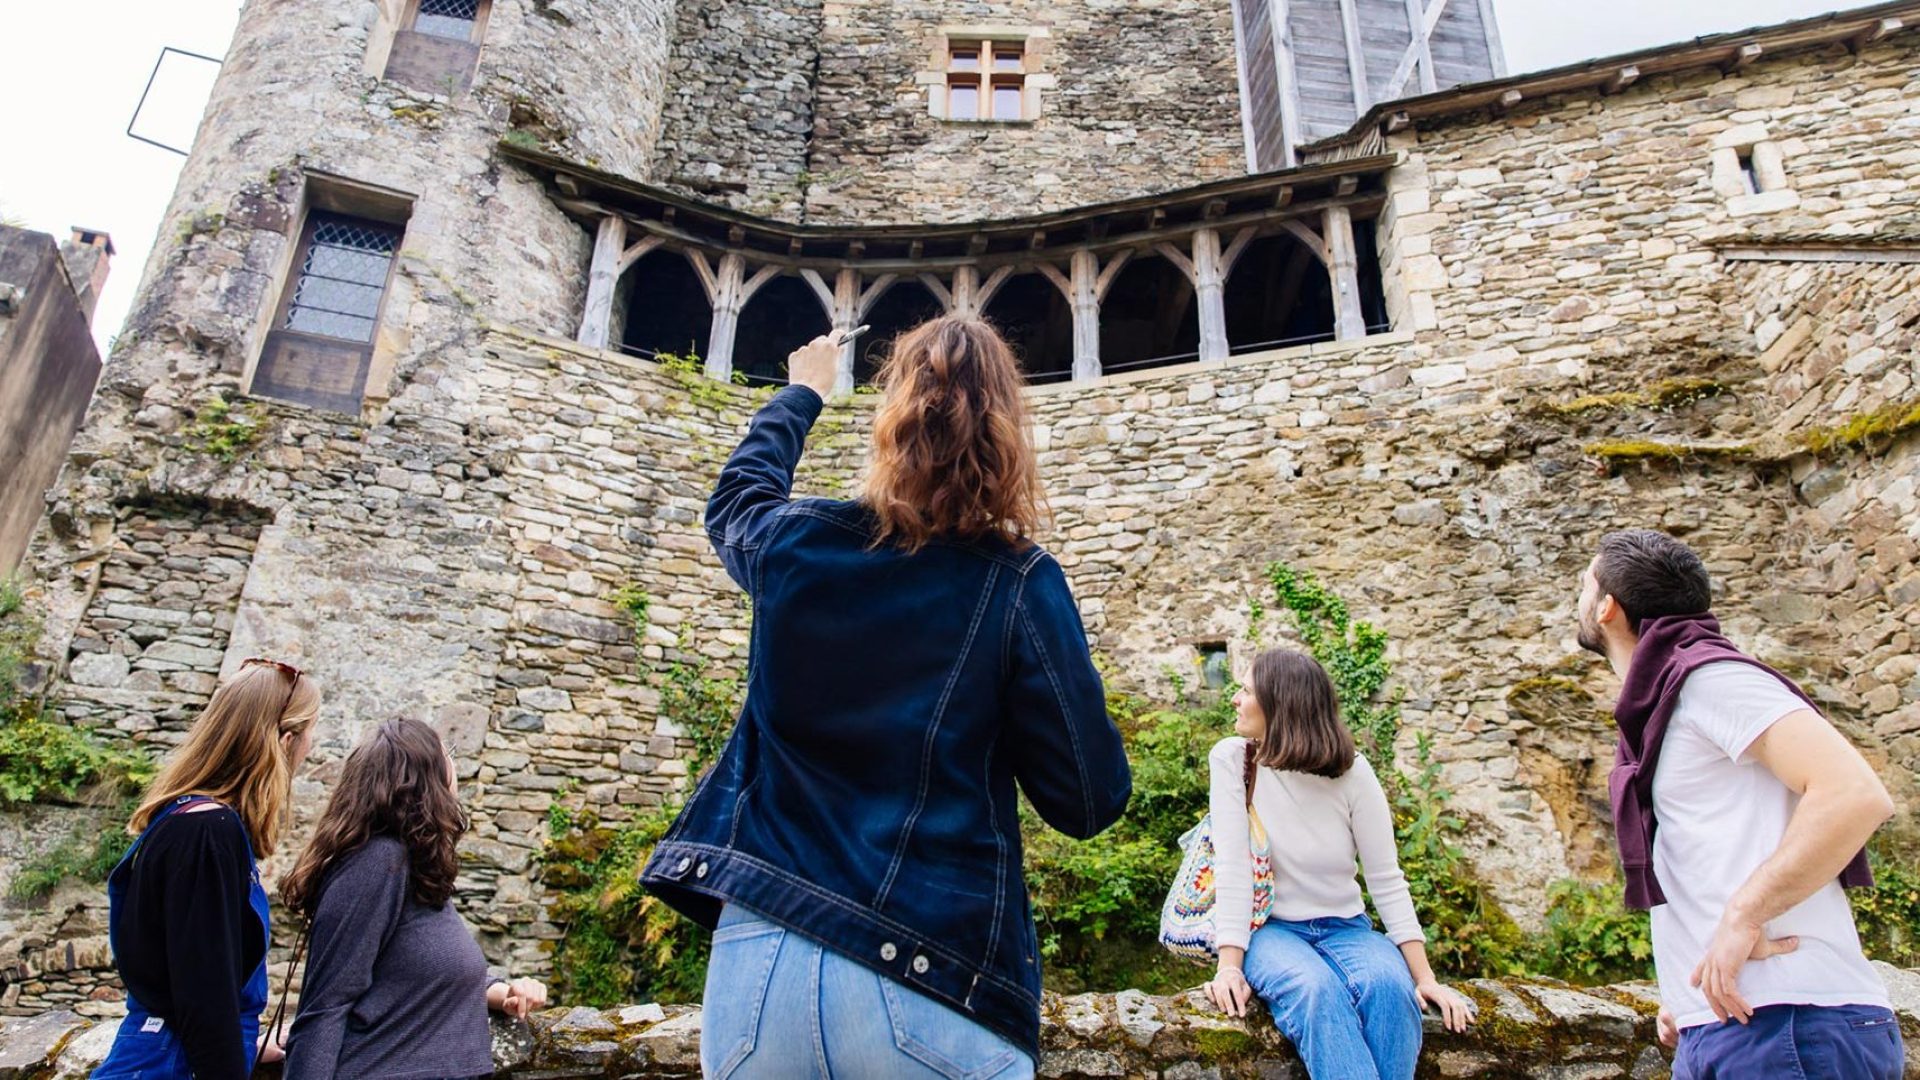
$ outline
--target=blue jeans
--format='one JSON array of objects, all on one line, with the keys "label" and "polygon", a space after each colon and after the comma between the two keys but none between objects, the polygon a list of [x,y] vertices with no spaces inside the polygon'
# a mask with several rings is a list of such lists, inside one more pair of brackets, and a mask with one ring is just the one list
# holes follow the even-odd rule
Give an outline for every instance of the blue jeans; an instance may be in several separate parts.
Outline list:
[{"label": "blue jeans", "polygon": [[1421,1011],[1409,970],[1399,950],[1362,914],[1347,918],[1320,918],[1295,922],[1271,919],[1251,935],[1243,973],[1282,1031],[1293,1043],[1313,1080],[1412,1080],[1422,1039]]},{"label": "blue jeans", "polygon": [[1015,1045],[955,1011],[735,904],[724,907],[713,941],[704,994],[701,1043],[701,1074],[709,1080],[736,1080],[818,1078],[825,1080],[892,1080],[897,1077],[942,1080],[1032,1080],[1035,1063]]},{"label": "blue jeans", "polygon": [[1767,1076],[1829,1080],[1901,1080],[1905,1057],[1898,1021],[1890,1010],[1876,1006],[1771,1005],[1757,1008],[1746,1025],[1731,1021],[1698,1025],[1681,1030],[1673,1071],[1674,1080],[1723,1080]]}]

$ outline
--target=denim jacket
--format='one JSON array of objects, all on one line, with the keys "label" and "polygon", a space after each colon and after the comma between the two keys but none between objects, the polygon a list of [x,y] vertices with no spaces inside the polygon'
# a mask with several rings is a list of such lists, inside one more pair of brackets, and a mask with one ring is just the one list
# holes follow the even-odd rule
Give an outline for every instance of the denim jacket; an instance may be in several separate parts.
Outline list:
[{"label": "denim jacket", "polygon": [[707,510],[707,533],[727,572],[751,596],[753,617],[745,703],[728,743],[640,874],[646,888],[695,921],[713,928],[723,904],[737,902],[981,1023],[1038,1057],[1039,954],[1023,876],[1015,783],[1047,823],[1076,838],[1092,837],[1120,817],[1131,793],[1131,774],[1063,571],[1039,546],[934,542],[912,555],[872,542],[874,519],[859,503],[789,498],[793,473],[823,402],[807,387],[788,387],[762,408],[724,469]]}]

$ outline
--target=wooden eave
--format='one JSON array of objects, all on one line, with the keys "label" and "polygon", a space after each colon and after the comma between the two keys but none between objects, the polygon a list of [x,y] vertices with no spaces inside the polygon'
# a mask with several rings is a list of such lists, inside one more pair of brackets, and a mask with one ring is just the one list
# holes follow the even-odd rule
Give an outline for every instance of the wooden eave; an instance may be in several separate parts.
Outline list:
[{"label": "wooden eave", "polygon": [[1367,146],[1378,131],[1393,133],[1419,121],[1444,119],[1484,109],[1503,111],[1552,95],[1575,92],[1616,93],[1638,81],[1713,67],[1730,72],[1778,54],[1837,44],[1856,49],[1920,26],[1920,2],[1900,0],[1773,25],[1704,36],[1686,41],[1517,76],[1457,86],[1446,90],[1373,105],[1347,132],[1302,145],[1298,151],[1305,159],[1326,161]]},{"label": "wooden eave", "polygon": [[1385,175],[1397,158],[1385,154],[1227,179],[1162,193],[1024,217],[956,223],[914,223],[864,226],[795,224],[746,213],[574,162],[542,150],[501,142],[499,153],[539,177],[558,206],[590,229],[609,213],[622,216],[635,228],[685,246],[740,254],[755,264],[826,270],[852,266],[877,272],[926,270],[966,264],[983,268],[1064,260],[1074,251],[1143,248],[1208,227],[1226,231],[1300,218],[1315,222],[1328,206],[1347,206],[1358,219],[1374,215],[1385,202]]}]

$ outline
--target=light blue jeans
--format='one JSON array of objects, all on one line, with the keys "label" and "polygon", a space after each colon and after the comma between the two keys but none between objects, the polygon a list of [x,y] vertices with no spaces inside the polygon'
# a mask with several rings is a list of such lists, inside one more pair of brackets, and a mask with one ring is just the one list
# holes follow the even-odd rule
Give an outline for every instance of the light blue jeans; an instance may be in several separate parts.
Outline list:
[{"label": "light blue jeans", "polygon": [[714,935],[704,994],[701,1045],[701,1073],[709,1080],[888,1080],[912,1078],[935,1080],[1032,1080],[1034,1062],[1013,1043],[939,1003],[735,905],[726,906]]},{"label": "light blue jeans", "polygon": [[1412,1080],[1422,1039],[1421,1009],[1403,954],[1361,914],[1348,918],[1324,918],[1295,922],[1271,919],[1251,935],[1243,973],[1282,1031],[1293,1043],[1314,1080]]}]

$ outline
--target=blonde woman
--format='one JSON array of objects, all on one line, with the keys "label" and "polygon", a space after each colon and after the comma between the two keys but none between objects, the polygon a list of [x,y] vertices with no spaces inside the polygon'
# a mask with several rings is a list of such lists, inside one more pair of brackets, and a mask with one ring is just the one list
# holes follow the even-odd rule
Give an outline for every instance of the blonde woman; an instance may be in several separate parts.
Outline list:
[{"label": "blonde woman", "polygon": [[109,876],[110,938],[117,970],[128,990],[127,1016],[94,1080],[243,1080],[253,1068],[261,1012],[267,1003],[266,951],[270,937],[267,896],[258,879],[257,860],[272,853],[281,834],[294,774],[308,755],[322,694],[313,678],[288,664],[254,657],[222,684],[147,793],[128,826],[134,844]]},{"label": "blonde woman", "polygon": [[1131,777],[1067,580],[1057,562],[1029,538],[1039,518],[1039,482],[1018,367],[1004,340],[979,318],[949,315],[900,335],[883,370],[867,481],[857,501],[789,498],[804,440],[833,385],[838,342],[822,337],[789,358],[792,383],[762,408],[721,475],[706,520],[719,560],[753,600],[754,628],[745,709],[723,753],[645,869],[645,887],[716,932],[708,970],[701,1047],[703,1074],[716,1080],[821,1077],[1030,1079],[1038,1056],[1040,961],[1022,873],[1017,787],[1049,824],[1079,838],[1101,832],[1124,811]]}]

